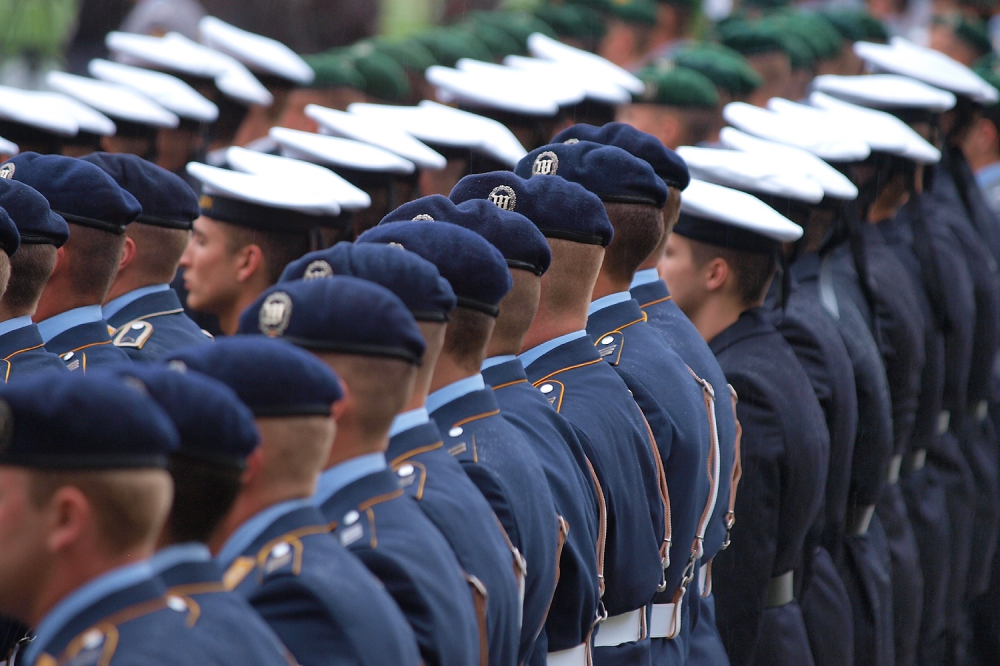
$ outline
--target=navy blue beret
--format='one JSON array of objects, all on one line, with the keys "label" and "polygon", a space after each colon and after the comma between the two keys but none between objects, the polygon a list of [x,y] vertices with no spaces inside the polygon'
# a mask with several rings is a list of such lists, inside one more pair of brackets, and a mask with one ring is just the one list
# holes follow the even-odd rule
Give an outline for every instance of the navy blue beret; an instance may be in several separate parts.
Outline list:
[{"label": "navy blue beret", "polygon": [[601,245],[605,247],[611,243],[614,231],[603,204],[599,198],[580,185],[561,178],[522,178],[509,171],[498,171],[467,176],[458,183],[450,194],[452,200],[459,203],[476,199],[487,199],[499,206],[518,212],[535,224],[545,237],[572,241],[577,243]]},{"label": "navy blue beret", "polygon": [[118,366],[108,372],[132,383],[145,392],[168,414],[178,432],[180,441],[177,453],[219,464],[242,467],[246,459],[259,445],[259,435],[251,411],[240,400],[238,395],[225,384],[196,372],[178,372],[166,366],[146,365]]},{"label": "navy blue beret", "polygon": [[280,283],[267,290],[241,314],[238,331],[243,334],[260,334],[285,340],[310,351],[402,359],[414,364],[420,364],[425,350],[425,342],[414,318],[401,300],[387,289],[367,280],[344,276],[332,276],[325,279],[295,281]]},{"label": "navy blue beret", "polygon": [[69,227],[64,219],[52,211],[47,199],[30,186],[17,181],[0,178],[0,208],[8,213],[20,235],[20,242],[26,244],[51,244],[58,247],[64,244],[69,236]]},{"label": "navy blue beret", "polygon": [[551,143],[571,143],[577,141],[587,141],[605,145],[615,146],[648,163],[668,187],[684,190],[690,182],[690,172],[684,160],[674,151],[664,146],[660,140],[653,135],[643,132],[628,124],[617,122],[613,122],[598,126],[581,123],[567,128],[555,136]]},{"label": "navy blue beret", "polygon": [[[462,227],[440,221],[418,221],[383,223],[359,236],[357,243],[396,243],[414,252],[435,265],[443,277],[448,280],[455,292],[458,306],[479,311],[495,317],[499,314],[498,304],[512,287],[512,280],[505,259],[497,249],[479,235]],[[405,208],[414,213],[411,217],[417,216],[422,208],[417,200],[397,209],[397,213]]]},{"label": "navy blue beret", "polygon": [[[389,214],[382,220],[383,224],[391,222],[407,221],[424,214],[435,220],[453,223],[479,234],[499,250],[507,262],[509,268],[528,270],[540,276],[547,270],[551,262],[551,251],[544,237],[532,223],[521,214],[500,207],[489,201],[478,199],[457,203],[441,195],[430,195],[404,205]],[[498,193],[497,197],[503,197],[505,193]]]},{"label": "navy blue beret", "polygon": [[165,467],[168,455],[178,448],[178,431],[162,408],[146,394],[118,378],[105,373],[86,374],[44,372],[24,379],[13,388],[9,385],[0,386],[0,465],[55,470],[96,470]]},{"label": "navy blue beret", "polygon": [[360,278],[383,286],[400,298],[417,321],[445,322],[456,305],[455,295],[448,281],[441,277],[435,265],[412,252],[393,246],[369,243],[357,244],[344,241],[328,249],[307,254],[287,266],[281,276],[280,282],[303,279],[308,280],[329,277],[334,275]]},{"label": "navy blue beret", "polygon": [[97,152],[80,158],[99,167],[112,177],[120,187],[134,196],[141,205],[142,212],[135,221],[153,226],[175,229],[191,230],[193,221],[200,215],[199,198],[192,188],[179,176],[135,155]]},{"label": "navy blue beret", "polygon": [[327,365],[311,354],[288,344],[260,336],[237,336],[217,340],[214,344],[192,346],[178,350],[163,360],[174,370],[187,369],[204,374],[229,386],[256,417],[329,416],[334,403],[343,397],[339,379]]},{"label": "navy blue beret", "polygon": [[0,247],[9,257],[16,251],[20,244],[20,237],[15,223],[10,215],[4,208],[0,207]]},{"label": "navy blue beret", "polygon": [[42,155],[28,151],[12,158],[0,166],[0,176],[25,183],[36,189],[49,201],[51,208],[68,222],[117,234],[124,233],[125,227],[136,219],[143,210],[134,196],[124,190],[105,172],[93,164],[79,159],[57,155]]},{"label": "navy blue beret", "polygon": [[570,144],[548,144],[533,151],[520,160],[514,172],[523,178],[530,178],[534,176],[558,176],[581,185],[607,203],[626,203],[652,205],[661,208],[665,205],[668,194],[667,188],[648,163],[615,146],[607,146],[584,140]]}]

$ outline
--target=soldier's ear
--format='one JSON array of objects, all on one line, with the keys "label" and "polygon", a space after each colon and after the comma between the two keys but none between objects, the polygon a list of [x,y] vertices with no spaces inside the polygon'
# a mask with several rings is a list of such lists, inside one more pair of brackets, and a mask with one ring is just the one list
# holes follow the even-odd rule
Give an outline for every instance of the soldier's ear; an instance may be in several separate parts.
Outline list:
[{"label": "soldier's ear", "polygon": [[715,257],[705,264],[702,269],[702,274],[704,281],[704,288],[708,291],[717,291],[723,287],[731,273],[731,269],[727,261],[721,257]]},{"label": "soldier's ear", "polygon": [[134,240],[126,235],[125,242],[118,270],[120,272],[129,266],[135,258],[136,254],[136,245]]}]

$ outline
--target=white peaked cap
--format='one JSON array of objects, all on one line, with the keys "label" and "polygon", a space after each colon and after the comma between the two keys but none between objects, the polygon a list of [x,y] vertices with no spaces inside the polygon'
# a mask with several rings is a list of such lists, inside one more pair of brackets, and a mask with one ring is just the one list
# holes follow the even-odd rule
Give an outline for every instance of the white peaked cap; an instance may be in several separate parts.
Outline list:
[{"label": "white peaked cap", "polygon": [[172,32],[161,38],[120,32],[110,32],[104,40],[117,61],[127,64],[176,72],[195,77],[212,79],[222,93],[245,104],[271,105],[274,97],[241,62],[230,56],[193,41],[178,33]]},{"label": "white peaked cap", "polygon": [[846,135],[835,128],[818,127],[813,123],[801,118],[797,119],[782,116],[768,109],[764,109],[741,102],[731,102],[722,109],[725,120],[737,128],[751,135],[800,148],[829,161],[858,161],[867,158],[870,153],[869,145],[855,134]]},{"label": "white peaked cap", "polygon": [[855,76],[821,75],[813,79],[810,89],[860,105],[875,108],[924,108],[937,112],[945,111],[954,107],[956,99],[953,93],[926,84],[908,77],[892,74],[872,74]]},{"label": "white peaked cap", "polygon": [[205,194],[219,196],[273,208],[283,209],[318,216],[335,216],[340,214],[340,207],[329,191],[325,191],[313,181],[302,181],[290,174],[286,174],[289,178],[277,178],[261,174],[223,169],[205,164],[193,162],[186,165],[187,172],[201,183]]},{"label": "white peaked cap", "polygon": [[199,23],[199,40],[204,44],[233,57],[252,69],[283,78],[298,84],[306,85],[314,80],[315,74],[311,67],[294,51],[279,41],[243,30],[211,16],[204,16]]},{"label": "white peaked cap", "polygon": [[318,123],[323,133],[364,142],[380,147],[396,154],[414,163],[417,167],[435,170],[443,169],[448,162],[444,157],[398,127],[387,127],[376,120],[312,104],[305,107],[305,114]]},{"label": "white peaked cap", "polygon": [[415,166],[412,162],[379,147],[353,140],[278,127],[270,128],[269,135],[278,144],[283,156],[330,166],[355,170],[406,175],[415,172]]},{"label": "white peaked cap", "polygon": [[622,104],[630,102],[632,98],[631,93],[606,75],[605,70],[595,71],[582,62],[560,62],[516,55],[509,55],[504,58],[504,64],[509,67],[542,74],[550,78],[568,81],[584,90],[586,98],[609,104]]},{"label": "white peaked cap", "polygon": [[818,106],[810,106],[780,98],[771,98],[767,104],[768,108],[782,117],[791,118],[800,118],[818,128],[835,128],[842,133],[856,135],[867,143],[871,151],[879,151],[894,154],[899,154],[906,149],[908,141],[894,126],[890,126],[890,131],[885,133],[886,127],[884,123],[875,124],[871,117],[856,117],[850,118]]},{"label": "white peaked cap", "polygon": [[362,103],[350,104],[347,112],[396,126],[429,144],[473,150],[486,154],[512,167],[516,165],[527,152],[509,129],[498,121],[426,100],[418,106],[396,106]]},{"label": "white peaked cap", "polygon": [[692,179],[681,200],[681,213],[710,220],[747,231],[781,243],[795,241],[802,237],[803,229],[757,198],[744,192],[704,181]]},{"label": "white peaked cap", "polygon": [[527,91],[517,87],[509,88],[496,85],[494,81],[477,73],[435,65],[425,70],[425,79],[435,87],[439,100],[448,103],[452,102],[530,116],[549,117],[555,116],[559,110],[559,103],[548,93],[536,94],[531,87]]},{"label": "white peaked cap", "polygon": [[19,154],[19,147],[12,142],[1,137],[0,138],[0,154],[9,156],[13,156]]},{"label": "white peaked cap", "polygon": [[0,119],[33,127],[55,135],[67,137],[75,136],[79,130],[78,122],[64,107],[53,105],[49,99],[35,92],[0,85]]},{"label": "white peaked cap", "polygon": [[899,138],[904,144],[902,149],[892,153],[920,163],[938,163],[941,158],[941,152],[905,123],[893,115],[840,100],[820,92],[813,92],[809,98],[810,104],[843,117],[844,121],[853,125],[862,130],[871,146],[875,150],[875,141],[867,138],[869,133],[885,137]]},{"label": "white peaked cap", "polygon": [[218,117],[219,111],[217,106],[181,79],[165,73],[122,64],[101,59],[94,59],[88,65],[88,72],[97,79],[122,85],[134,89],[180,117],[199,122],[214,122]]},{"label": "white peaked cap", "polygon": [[339,209],[355,210],[369,207],[371,203],[370,196],[328,169],[313,163],[254,151],[238,147],[232,147],[226,150],[226,159],[229,166],[238,171],[271,178],[274,174],[281,174],[280,180],[283,184],[287,180],[293,181],[296,188],[318,191],[336,203]]},{"label": "white peaked cap", "polygon": [[70,115],[76,120],[79,132],[85,132],[102,136],[111,136],[115,134],[117,129],[115,123],[107,116],[74,98],[59,92],[36,92],[43,100],[49,100],[52,105],[60,108]]},{"label": "white peaked cap", "polygon": [[55,71],[51,71],[46,78],[47,84],[53,89],[70,96],[109,116],[130,122],[155,127],[178,127],[179,117],[132,89],[117,84]]},{"label": "white peaked cap", "polygon": [[466,58],[462,58],[456,62],[456,68],[484,78],[503,90],[507,90],[517,88],[528,94],[536,96],[549,96],[558,106],[568,106],[578,104],[586,98],[586,92],[583,86],[576,83],[570,79],[560,79],[552,76],[551,72],[520,69]]},{"label": "white peaked cap", "polygon": [[540,33],[534,33],[527,39],[527,46],[531,55],[538,58],[589,68],[595,76],[610,79],[633,94],[640,94],[645,88],[644,83],[626,70],[595,54],[570,46]]},{"label": "white peaked cap", "polygon": [[980,103],[989,104],[997,102],[1000,97],[1000,92],[969,68],[940,52],[919,46],[908,40],[898,37],[893,37],[888,45],[868,42],[856,42],[853,47],[856,54],[876,71],[892,73],[906,76],[953,93],[967,96]]},{"label": "white peaked cap", "polygon": [[777,158],[761,154],[722,149],[682,146],[677,149],[678,155],[685,161],[693,178],[740,190],[792,199],[814,204],[822,200],[825,192],[819,182]]},{"label": "white peaked cap", "polygon": [[729,148],[756,154],[763,154],[779,160],[794,169],[810,176],[821,184],[827,197],[844,200],[854,200],[858,195],[858,189],[845,175],[812,153],[796,147],[758,138],[731,127],[725,127],[720,132],[720,141]]}]

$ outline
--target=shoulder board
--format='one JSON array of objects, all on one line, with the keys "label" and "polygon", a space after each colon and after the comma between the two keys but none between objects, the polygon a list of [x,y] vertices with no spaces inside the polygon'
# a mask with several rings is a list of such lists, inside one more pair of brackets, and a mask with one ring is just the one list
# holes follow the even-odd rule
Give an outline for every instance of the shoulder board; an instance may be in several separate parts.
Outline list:
[{"label": "shoulder board", "polygon": [[113,343],[116,347],[125,348],[141,349],[149,339],[153,333],[154,329],[153,325],[147,321],[134,320],[125,324],[114,333]]},{"label": "shoulder board", "polygon": [[11,362],[5,359],[0,359],[0,378],[5,384],[9,379],[12,368]]},{"label": "shoulder board", "polygon": [[223,584],[227,589],[232,590],[239,586],[246,577],[256,566],[256,562],[254,558],[242,556],[236,559],[223,575]]},{"label": "shoulder board", "polygon": [[562,404],[565,391],[565,386],[561,381],[548,379],[535,383],[535,386],[556,410],[560,411]]},{"label": "shoulder board", "polygon": [[83,353],[77,353],[73,351],[69,351],[59,355],[61,360],[65,363],[68,370],[73,371],[80,370],[81,368],[82,359],[85,357]]},{"label": "shoulder board", "polygon": [[214,335],[208,331],[204,329],[201,329],[201,333],[202,333],[211,340],[214,340]]},{"label": "shoulder board", "polygon": [[423,491],[425,485],[427,472],[426,467],[421,463],[413,461],[407,461],[398,465],[393,468],[401,487],[405,490],[407,494],[419,501],[422,499]]},{"label": "shoulder board", "polygon": [[297,576],[301,572],[302,558],[304,547],[301,540],[292,533],[278,538],[265,545],[258,554],[256,564],[260,576],[264,577],[279,571]]},{"label": "shoulder board", "polygon": [[597,339],[595,345],[601,357],[615,367],[620,362],[624,340],[624,335],[620,330],[607,334]]}]

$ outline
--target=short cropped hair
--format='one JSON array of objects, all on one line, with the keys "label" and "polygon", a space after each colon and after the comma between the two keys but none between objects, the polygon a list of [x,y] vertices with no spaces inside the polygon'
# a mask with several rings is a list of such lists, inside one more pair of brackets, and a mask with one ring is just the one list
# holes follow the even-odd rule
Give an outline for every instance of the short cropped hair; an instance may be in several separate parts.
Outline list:
[{"label": "short cropped hair", "polygon": [[22,244],[10,260],[11,274],[3,300],[6,307],[10,312],[27,313],[34,311],[40,297],[56,265],[57,259],[57,248],[49,244]]},{"label": "short cropped hair", "polygon": [[495,319],[488,314],[462,307],[457,307],[449,316],[442,353],[447,355],[461,367],[478,372],[485,355],[486,349],[494,328]]},{"label": "short cropped hair", "polygon": [[621,281],[630,280],[638,268],[654,251],[662,237],[664,232],[663,211],[655,206],[631,203],[605,203],[605,209],[614,228],[614,238],[606,250],[602,269],[612,278]]},{"label": "short cropped hair", "polygon": [[78,294],[93,298],[98,302],[104,301],[115,279],[121,260],[125,245],[125,236],[69,222],[70,236],[63,248],[70,258],[73,289]]},{"label": "short cropped hair", "polygon": [[242,470],[234,466],[223,465],[176,453],[171,458],[168,468],[174,483],[174,499],[167,521],[167,530],[172,543],[197,542],[206,543],[231,508],[241,488]]},{"label": "short cropped hair", "polygon": [[249,229],[230,224],[223,223],[229,228],[227,248],[230,254],[235,254],[245,247],[255,245],[260,248],[264,256],[264,268],[269,284],[276,284],[287,264],[303,256],[311,250],[310,239],[307,233],[278,233]]},{"label": "short cropped hair", "polygon": [[356,417],[360,434],[367,440],[383,436],[388,432],[393,420],[405,407],[411,396],[418,367],[402,360],[341,354],[322,353],[318,356],[338,373],[357,405]]},{"label": "short cropped hair", "polygon": [[150,282],[161,283],[170,283],[174,278],[182,255],[187,247],[191,232],[183,229],[171,229],[140,223],[133,223],[127,227],[126,235],[136,243],[136,254],[132,265],[137,268],[136,272],[148,278]]},{"label": "short cropped hair", "polygon": [[696,266],[701,267],[716,258],[721,258],[727,263],[735,281],[738,298],[743,306],[752,307],[760,304],[766,296],[766,292],[777,269],[777,258],[775,254],[754,253],[725,248],[691,240],[692,259]]}]

